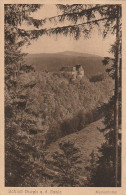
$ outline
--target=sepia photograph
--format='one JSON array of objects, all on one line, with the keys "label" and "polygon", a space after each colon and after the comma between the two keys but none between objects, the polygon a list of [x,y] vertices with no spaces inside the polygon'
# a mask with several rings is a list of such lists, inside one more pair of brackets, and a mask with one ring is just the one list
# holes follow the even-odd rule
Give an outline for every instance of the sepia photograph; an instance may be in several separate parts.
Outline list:
[{"label": "sepia photograph", "polygon": [[4,183],[5,187],[122,187],[122,4],[66,4],[60,3],[58,4],[4,4],[4,124],[5,128],[4,141],[5,153],[4,159],[5,163],[4,178]]}]

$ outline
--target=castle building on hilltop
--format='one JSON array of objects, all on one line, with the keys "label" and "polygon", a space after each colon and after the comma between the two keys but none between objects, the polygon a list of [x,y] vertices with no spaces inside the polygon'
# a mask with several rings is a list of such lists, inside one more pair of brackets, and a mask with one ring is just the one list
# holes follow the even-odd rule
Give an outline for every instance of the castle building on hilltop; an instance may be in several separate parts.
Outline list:
[{"label": "castle building on hilltop", "polygon": [[62,67],[60,71],[64,72],[70,75],[71,75],[71,77],[73,80],[78,79],[82,79],[84,76],[84,70],[82,66],[81,65],[77,65],[75,66],[71,66],[73,67],[69,66],[68,67],[66,66],[67,67]]}]

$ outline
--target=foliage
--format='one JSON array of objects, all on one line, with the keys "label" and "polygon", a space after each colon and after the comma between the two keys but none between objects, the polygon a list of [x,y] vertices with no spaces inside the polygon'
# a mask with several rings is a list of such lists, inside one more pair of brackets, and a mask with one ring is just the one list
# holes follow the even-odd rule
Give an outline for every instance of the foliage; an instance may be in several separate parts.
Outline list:
[{"label": "foliage", "polygon": [[25,78],[20,80],[28,80],[28,78],[33,77],[37,84],[29,91],[29,95],[30,101],[27,105],[31,106],[30,102],[32,102],[32,107],[34,112],[38,118],[42,121],[41,128],[44,130],[46,124],[47,130],[45,133],[46,141],[47,145],[61,137],[77,131],[80,130],[90,123],[95,121],[102,117],[103,117],[103,112],[97,111],[97,107],[102,106],[104,102],[108,101],[111,96],[111,89],[113,86],[112,80],[108,78],[104,81],[97,83],[92,83],[85,77],[83,80],[74,82],[69,82],[69,79],[68,79],[59,73],[53,74],[55,73],[48,73],[44,72],[38,73],[37,72],[30,74],[32,73],[27,74]]},{"label": "foliage", "polygon": [[116,27],[117,10],[120,5],[116,5],[110,4],[112,5],[104,4],[103,5],[97,4],[92,4],[86,5],[88,4],[82,4],[64,5],[58,4],[57,7],[60,11],[62,13],[58,15],[50,18],[45,18],[44,20],[40,20],[39,19],[40,23],[44,21],[48,21],[55,24],[63,24],[66,20],[70,24],[61,26],[62,25],[52,27],[52,28],[47,29],[41,28],[35,30],[27,31],[27,33],[29,33],[34,34],[37,38],[45,33],[45,34],[49,35],[49,36],[54,34],[59,35],[57,34],[62,34],[66,36],[68,35],[72,35],[75,39],[79,39],[79,38],[82,34],[85,38],[89,38],[95,26],[97,26],[102,33],[105,38],[109,33],[114,34],[116,30],[117,26]]},{"label": "foliage", "polygon": [[98,82],[104,80],[105,76],[106,75],[100,74],[98,75],[93,76],[90,78],[90,82]]},{"label": "foliage", "polygon": [[[115,95],[114,95],[110,98],[109,102],[103,105],[103,109],[105,110],[105,115],[104,120],[105,128],[101,129],[100,132],[101,130],[104,134],[106,141],[99,149],[100,156],[99,154],[98,158],[95,161],[95,166],[92,170],[92,166],[91,164],[88,168],[89,171],[91,176],[90,175],[88,186],[92,186],[105,187],[114,187],[115,185],[115,152],[116,154],[115,147],[116,143],[115,132]],[[118,139],[117,145],[118,143],[118,170],[117,185],[118,187],[121,186],[121,130],[121,91],[120,89],[119,96],[119,108],[118,119],[119,123]],[[120,87],[121,76],[120,74],[119,80],[120,78],[119,85]],[[104,178],[103,176],[104,174]]]},{"label": "foliage", "polygon": [[79,165],[81,164],[80,156],[80,152],[79,149],[74,146],[74,144],[68,141],[69,142],[59,143],[60,152],[58,152],[58,151],[53,154],[52,155],[52,160],[49,161],[51,167],[54,172],[52,183],[52,185],[56,185],[59,187],[76,187],[82,185],[81,181],[82,182],[80,177],[79,176],[81,172],[81,169]]},{"label": "foliage", "polygon": [[[8,92],[8,96],[6,95],[5,117],[5,130],[6,128],[5,135],[6,142],[5,147],[6,151],[5,158],[5,164],[6,168],[5,172],[6,180],[5,186],[30,186],[32,180],[32,185],[35,185],[36,181],[35,182],[34,176],[36,173],[35,166],[31,161],[31,157],[33,153],[37,153],[36,144],[32,143],[32,139],[29,138],[29,121],[31,126],[33,125],[36,126],[36,122],[32,114],[31,118],[25,111],[27,106],[28,97],[25,93],[25,89],[23,85],[22,90],[19,87],[20,86],[18,83],[18,89],[18,91],[16,86],[14,92],[14,87],[9,90],[9,92],[6,88],[6,93]],[[33,171],[32,176],[31,173],[31,168]],[[22,91],[23,89],[23,93],[22,95]]]},{"label": "foliage", "polygon": [[[99,149],[99,154],[95,160],[94,158],[94,162],[95,166],[92,166],[92,162],[90,165],[87,169],[89,171],[89,175],[90,175],[88,179],[89,181],[87,185],[89,186],[108,187],[114,187],[115,185],[115,142],[116,144],[115,138],[114,119],[115,99],[114,101],[115,96],[112,96],[109,101],[108,103],[103,105],[103,108],[105,112],[105,117],[103,123],[104,121],[105,127],[99,130],[104,133],[104,134],[106,141]],[[121,100],[120,98],[119,107],[119,117],[118,115],[119,120],[119,124],[118,141],[118,159],[119,157],[118,164],[118,181],[117,185],[120,186],[121,186],[121,134],[120,130],[121,128]],[[92,158],[91,161],[93,160]],[[104,178],[103,176],[104,174]]]},{"label": "foliage", "polygon": [[[121,59],[119,59],[119,62],[117,62],[118,60],[117,58],[118,54],[121,54],[121,36],[118,41],[120,42],[114,44],[114,51],[113,49],[113,45],[111,51],[114,52],[114,59],[105,58],[103,62],[104,64],[105,65],[109,67],[107,70],[112,78],[115,80],[115,92],[113,96],[110,99],[108,103],[104,105],[105,110],[107,110],[104,120],[105,128],[100,130],[104,132],[104,133],[106,140],[106,141],[99,150],[101,154],[96,161],[95,164],[96,165],[94,169],[89,168],[89,171],[91,175],[91,177],[88,184],[90,187],[90,185],[102,187],[114,187],[115,185],[115,180],[116,182],[116,186],[120,187],[121,185]],[[116,115],[118,119],[118,131],[116,136],[115,132],[117,127],[116,126]],[[115,65],[116,64],[119,63],[119,75],[117,76],[117,68]],[[112,59],[113,63],[110,67],[110,62]],[[118,171],[116,173],[115,170],[116,167],[118,167]],[[118,137],[118,141],[116,137],[117,135]],[[117,159],[114,159],[116,155]],[[117,108],[115,108],[117,103]],[[118,113],[117,111],[116,109],[118,109]],[[118,155],[117,157],[117,153],[118,151]]]},{"label": "foliage", "polygon": [[[91,153],[90,165],[86,167],[86,168],[89,173],[89,175],[87,179],[88,181],[86,185],[89,187],[114,187],[115,185],[115,149],[112,144],[110,146],[106,141],[98,151],[99,155],[95,156],[94,152]],[[121,144],[119,147],[119,160],[118,165],[119,169],[118,180],[118,187],[122,186],[121,185]],[[111,139],[113,136],[113,135],[111,135]],[[109,132],[109,136],[110,138],[110,134]],[[114,134],[114,132],[112,133]]]},{"label": "foliage", "polygon": [[96,108],[92,110],[84,112],[86,111],[84,110],[80,110],[73,118],[64,120],[62,124],[61,123],[61,128],[62,136],[65,136],[70,134],[81,130],[91,123],[96,121],[102,118],[105,114],[105,108],[104,110],[102,106],[100,108]]},{"label": "foliage", "polygon": [[36,121],[36,116],[29,112],[28,111],[28,105],[30,100],[28,90],[35,86],[35,81],[24,83],[20,80],[20,76],[25,74],[25,72],[32,72],[33,68],[28,66],[23,62],[23,58],[24,54],[21,53],[21,46],[25,44],[25,43],[29,41],[29,36],[22,36],[19,32],[19,28],[24,20],[28,20],[29,14],[37,10],[41,6],[37,5],[27,5],[23,4],[19,5],[11,4],[6,4],[5,7],[5,140],[6,138],[5,147],[6,151],[5,156],[5,186],[36,186],[37,184],[36,176],[40,177],[39,176],[38,171],[40,168],[32,159],[33,155],[37,154],[38,149],[36,144],[30,136],[28,131],[32,128],[37,128]]},{"label": "foliage", "polygon": [[29,43],[30,39],[30,34],[26,33],[25,29],[23,29],[24,33],[24,35],[20,34],[20,30],[22,23],[26,21],[27,23],[29,20],[29,19],[32,21],[29,24],[36,26],[34,19],[31,18],[29,16],[31,13],[37,11],[40,7],[40,5],[32,4],[6,4],[4,8],[5,10],[5,19],[4,17],[5,25],[5,29],[4,27],[5,33],[5,65],[6,63],[5,69],[7,65],[9,67],[7,68],[12,68],[12,64],[15,64],[15,68],[17,69],[19,64],[17,64],[17,62],[22,60],[22,59],[25,54],[21,53],[21,48],[25,43]]}]

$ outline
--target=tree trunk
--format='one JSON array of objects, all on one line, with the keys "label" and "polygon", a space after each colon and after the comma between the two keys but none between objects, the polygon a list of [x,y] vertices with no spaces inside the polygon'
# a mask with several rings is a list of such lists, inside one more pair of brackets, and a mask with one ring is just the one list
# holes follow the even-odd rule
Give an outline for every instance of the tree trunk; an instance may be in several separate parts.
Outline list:
[{"label": "tree trunk", "polygon": [[118,184],[118,161],[119,163],[118,154],[118,139],[119,123],[119,86],[120,72],[119,67],[120,69],[120,7],[121,6],[117,5],[117,18],[116,23],[117,27],[116,32],[116,45],[115,62],[115,185],[117,188]]}]

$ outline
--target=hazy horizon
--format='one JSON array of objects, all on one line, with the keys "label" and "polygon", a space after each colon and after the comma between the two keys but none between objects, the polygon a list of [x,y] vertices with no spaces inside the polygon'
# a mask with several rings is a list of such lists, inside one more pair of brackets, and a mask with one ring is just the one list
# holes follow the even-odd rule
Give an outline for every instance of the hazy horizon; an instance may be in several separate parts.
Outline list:
[{"label": "hazy horizon", "polygon": [[72,51],[69,50],[67,51],[68,50],[62,51],[58,52],[60,51],[52,52],[46,52],[32,53],[27,53],[30,54],[34,54],[32,55],[37,54],[52,54],[65,53],[69,52],[74,53],[83,54],[92,55],[100,57],[104,57],[96,54],[83,52],[75,51],[70,50]]}]

